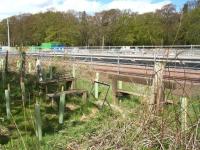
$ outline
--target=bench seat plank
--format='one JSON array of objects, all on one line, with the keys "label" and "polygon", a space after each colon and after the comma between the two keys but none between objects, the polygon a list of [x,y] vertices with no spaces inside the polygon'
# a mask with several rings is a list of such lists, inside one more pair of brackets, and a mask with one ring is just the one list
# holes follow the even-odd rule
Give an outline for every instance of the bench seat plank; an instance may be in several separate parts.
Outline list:
[{"label": "bench seat plank", "polygon": [[117,93],[117,95],[124,94],[126,94],[140,97],[145,97],[145,95],[143,94],[141,94],[134,92],[127,91],[123,90],[119,90],[118,88]]},{"label": "bench seat plank", "polygon": [[64,92],[51,93],[45,94],[50,98],[61,97],[59,96],[63,93],[67,95],[74,94],[83,94],[88,92],[86,90],[76,89],[71,89],[73,90],[63,91]]}]

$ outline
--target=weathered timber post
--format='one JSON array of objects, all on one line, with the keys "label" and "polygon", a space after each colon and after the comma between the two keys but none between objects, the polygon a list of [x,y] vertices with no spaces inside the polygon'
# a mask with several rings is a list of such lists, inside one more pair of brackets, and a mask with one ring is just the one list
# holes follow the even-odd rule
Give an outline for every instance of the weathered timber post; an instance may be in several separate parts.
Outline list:
[{"label": "weathered timber post", "polygon": [[2,85],[4,90],[5,86],[6,78],[5,68],[5,64],[3,58],[2,60]]},{"label": "weathered timber post", "polygon": [[117,79],[113,78],[115,79],[112,79],[112,96],[113,104],[118,104],[117,95]]},{"label": "weathered timber post", "polygon": [[76,77],[76,68],[74,63],[72,66],[72,76],[75,77]]},{"label": "weathered timber post", "polygon": [[39,81],[43,81],[42,70],[41,64],[39,59],[36,60],[36,66],[35,64],[36,68],[36,70],[35,68],[36,72],[37,80]]},{"label": "weathered timber post", "polygon": [[16,67],[18,71],[20,71],[21,65],[21,61],[19,60],[17,60]]},{"label": "weathered timber post", "polygon": [[154,69],[154,73],[155,73],[152,86],[152,91],[151,98],[149,100],[149,105],[150,105],[149,107],[150,111],[153,111],[154,107],[155,104],[156,106],[156,111],[158,112],[160,110],[160,106],[163,101],[164,103],[164,92],[163,75],[165,67],[165,63],[161,62],[155,62]]},{"label": "weathered timber post", "polygon": [[64,90],[64,86],[61,87],[61,92],[65,91]]},{"label": "weathered timber post", "polygon": [[8,90],[10,93],[10,84],[8,83],[7,87],[8,85]]},{"label": "weathered timber post", "polygon": [[6,51],[5,64],[5,72],[7,75],[8,69],[8,51]]},{"label": "weathered timber post", "polygon": [[20,83],[21,89],[22,99],[22,101],[25,105],[26,99],[25,85],[24,83],[21,79]]},{"label": "weathered timber post", "polygon": [[20,85],[21,89],[22,99],[23,104],[25,104],[26,99],[25,86],[24,82],[25,74],[26,68],[25,70],[26,57],[26,53],[21,51],[21,55],[20,62],[21,60],[20,67]]},{"label": "weathered timber post", "polygon": [[9,90],[5,90],[5,94],[6,106],[7,119],[10,119],[11,115],[10,106],[10,91]]},{"label": "weathered timber post", "polygon": [[84,92],[82,96],[83,103],[86,103],[87,101],[87,92]]},{"label": "weathered timber post", "polygon": [[32,63],[30,61],[28,64],[28,72],[31,73],[32,71]]},{"label": "weathered timber post", "polygon": [[21,60],[20,73],[20,80],[23,81],[24,81],[26,68],[26,53],[25,52],[21,52]]},{"label": "weathered timber post", "polygon": [[0,62],[0,68],[3,72],[4,66],[4,59],[1,59]]},{"label": "weathered timber post", "polygon": [[121,91],[122,87],[122,81],[118,81],[118,89],[120,89]]},{"label": "weathered timber post", "polygon": [[60,96],[59,110],[59,124],[63,124],[64,116],[65,102],[65,93],[62,93]]},{"label": "weathered timber post", "polygon": [[[76,78],[76,67],[74,63],[72,65],[72,77],[74,78]],[[76,87],[76,79],[74,79],[72,82],[71,89],[75,89]]]},{"label": "weathered timber post", "polygon": [[182,132],[186,131],[187,129],[187,115],[188,103],[188,99],[185,97],[180,97],[181,105],[181,128]]},{"label": "weathered timber post", "polygon": [[[99,90],[98,83],[95,83],[95,98],[98,99],[99,97]],[[98,82],[99,80],[99,73],[97,71],[96,74],[95,81]]]},{"label": "weathered timber post", "polygon": [[42,75],[44,82],[47,78],[47,71],[46,73],[45,68],[43,68],[42,71]]},{"label": "weathered timber post", "polygon": [[50,64],[49,69],[50,80],[51,79],[53,79],[53,68]]},{"label": "weathered timber post", "polygon": [[40,111],[40,106],[37,102],[35,105],[35,117],[36,131],[36,135],[38,138],[40,142],[42,139],[42,123]]}]

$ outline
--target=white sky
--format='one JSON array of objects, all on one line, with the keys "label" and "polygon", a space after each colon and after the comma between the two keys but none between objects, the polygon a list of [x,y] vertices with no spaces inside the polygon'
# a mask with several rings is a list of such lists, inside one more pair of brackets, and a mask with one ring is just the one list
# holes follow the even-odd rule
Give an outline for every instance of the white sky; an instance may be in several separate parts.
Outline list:
[{"label": "white sky", "polygon": [[90,14],[104,10],[112,9],[116,9],[117,8],[121,10],[128,9],[132,10],[132,11],[141,13],[153,11],[160,8],[165,5],[171,3],[171,0],[160,0],[160,2],[152,2],[156,0],[107,0],[107,2],[104,1],[106,0],[0,0],[0,20],[7,17],[24,13],[35,13],[43,11],[45,11],[50,8],[54,8],[56,10],[65,11],[70,10],[81,11],[85,11]]}]

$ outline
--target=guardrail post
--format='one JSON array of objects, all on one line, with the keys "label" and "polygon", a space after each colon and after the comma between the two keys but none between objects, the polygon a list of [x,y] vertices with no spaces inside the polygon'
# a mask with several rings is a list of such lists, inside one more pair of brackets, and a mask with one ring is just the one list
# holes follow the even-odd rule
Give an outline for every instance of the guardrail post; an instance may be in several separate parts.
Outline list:
[{"label": "guardrail post", "polygon": [[150,107],[150,111],[152,111],[154,109],[154,105],[156,105],[156,111],[158,112],[160,109],[161,104],[164,100],[164,90],[163,79],[163,75],[165,67],[165,63],[161,62],[155,62],[154,69],[154,73],[155,73],[152,86],[152,93],[149,103]]},{"label": "guardrail post", "polygon": [[185,130],[187,130],[187,114],[188,100],[186,97],[180,97],[181,105],[181,129],[183,133]]},{"label": "guardrail post", "polygon": [[[98,99],[99,95],[98,83],[96,83],[95,84],[95,98]],[[95,81],[99,82],[97,81],[99,81],[99,74],[100,73],[96,72],[96,76]]]}]

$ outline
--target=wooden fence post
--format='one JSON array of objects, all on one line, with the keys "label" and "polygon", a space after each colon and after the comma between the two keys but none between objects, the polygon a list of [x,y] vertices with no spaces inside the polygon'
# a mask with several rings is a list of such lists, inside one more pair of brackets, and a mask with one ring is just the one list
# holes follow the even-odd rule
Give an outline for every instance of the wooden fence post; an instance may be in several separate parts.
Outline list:
[{"label": "wooden fence post", "polygon": [[36,62],[35,67],[37,79],[39,81],[43,81],[42,67],[41,64],[40,59],[37,59]]},{"label": "wooden fence post", "polygon": [[183,133],[186,129],[187,131],[187,113],[188,107],[187,109],[188,105],[188,99],[185,97],[180,97],[181,105],[181,129]]},{"label": "wooden fence post", "polygon": [[36,130],[36,135],[39,139],[40,142],[42,139],[42,123],[40,111],[40,106],[37,102],[35,105],[35,116]]},{"label": "wooden fence post", "polygon": [[5,62],[5,69],[4,67],[5,70],[6,75],[8,71],[8,50],[6,51]]},{"label": "wooden fence post", "polygon": [[32,63],[30,61],[28,64],[28,72],[31,73],[32,71]]},{"label": "wooden fence post", "polygon": [[50,80],[51,79],[53,79],[53,68],[51,64],[49,67]]},{"label": "wooden fence post", "polygon": [[19,60],[17,60],[16,67],[18,71],[20,71],[21,65],[21,61]]},{"label": "wooden fence post", "polygon": [[59,124],[63,124],[64,116],[65,102],[65,93],[62,93],[60,96],[59,109]]},{"label": "wooden fence post", "polygon": [[4,59],[1,59],[0,62],[0,68],[3,72],[4,66]]},{"label": "wooden fence post", "polygon": [[117,104],[118,103],[117,96],[117,80],[116,79],[112,79],[112,99],[114,104]]},{"label": "wooden fence post", "polygon": [[1,64],[2,62],[2,84],[4,90],[5,87],[6,78],[5,65],[4,60],[3,58]]},{"label": "wooden fence post", "polygon": [[72,75],[75,79],[76,75],[76,68],[74,63],[72,66]]},{"label": "wooden fence post", "polygon": [[26,99],[25,85],[24,83],[21,79],[20,83],[21,89],[22,99],[22,101],[25,105]]},{"label": "wooden fence post", "polygon": [[163,75],[165,67],[165,63],[161,62],[155,62],[154,69],[154,73],[155,73],[152,85],[152,92],[151,96],[149,100],[149,109],[151,112],[154,108],[154,105],[156,105],[156,111],[158,112],[160,109],[161,103],[164,102],[164,92]]},{"label": "wooden fence post", "polygon": [[[75,64],[73,62],[72,67],[72,77],[75,78],[76,78],[76,68]],[[76,79],[72,82],[72,88],[70,89],[75,89],[76,87]]]},{"label": "wooden fence post", "polygon": [[[99,97],[99,90],[98,83],[95,83],[95,90],[94,88],[95,92],[95,98],[98,99]],[[99,82],[97,81],[99,81],[99,74],[100,73],[96,72],[96,76],[95,81]]]},{"label": "wooden fence post", "polygon": [[118,81],[118,89],[120,89],[121,91],[122,87],[122,81]]},{"label": "wooden fence post", "polygon": [[5,90],[5,94],[6,106],[7,119],[10,119],[11,115],[10,106],[10,91],[9,90]]}]

